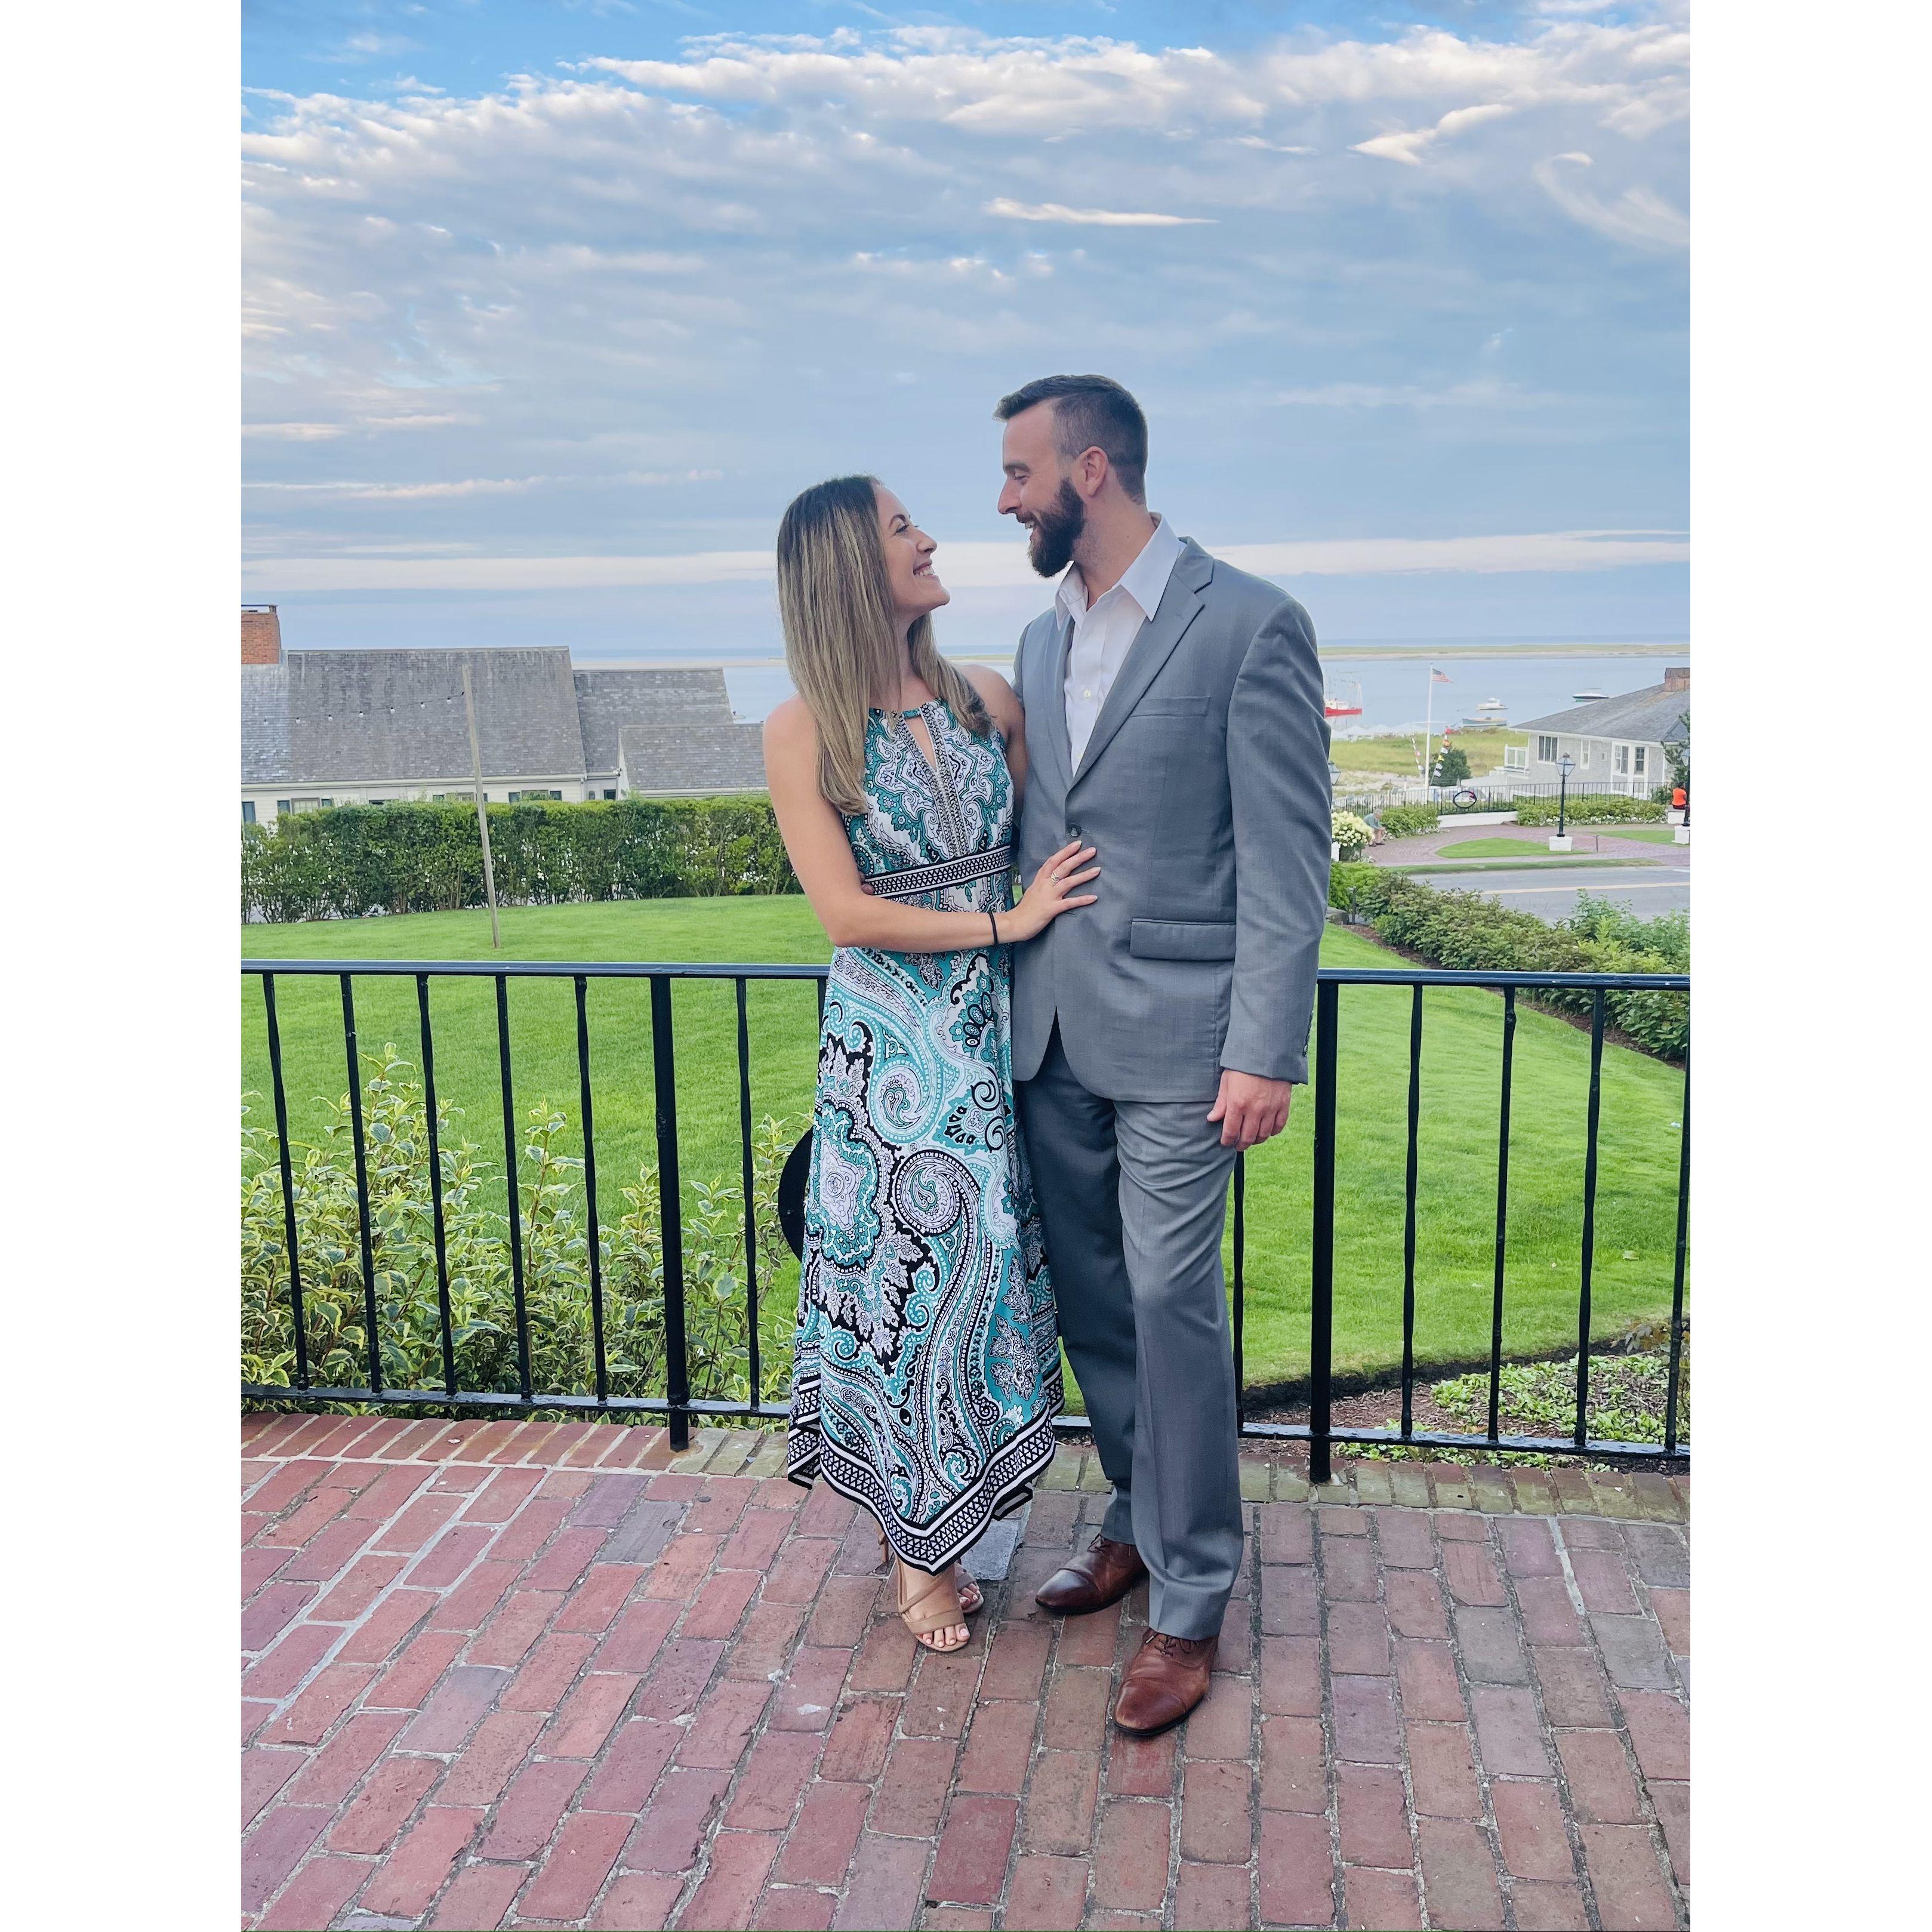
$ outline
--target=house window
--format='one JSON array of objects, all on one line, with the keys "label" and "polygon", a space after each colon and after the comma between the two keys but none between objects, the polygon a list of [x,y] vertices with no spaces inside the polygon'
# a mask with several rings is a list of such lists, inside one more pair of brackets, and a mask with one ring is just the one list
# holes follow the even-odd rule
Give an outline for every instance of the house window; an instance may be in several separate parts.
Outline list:
[{"label": "house window", "polygon": [[1641,777],[1647,774],[1647,746],[1638,746],[1634,748],[1634,770],[1636,776]]},{"label": "house window", "polygon": [[298,813],[310,811],[332,808],[334,802],[332,798],[311,796],[296,798],[279,802],[278,809]]},{"label": "house window", "polygon": [[550,800],[561,801],[561,790],[552,789],[533,789],[519,791],[512,791],[508,795],[508,802],[514,804],[519,802],[537,800]]},{"label": "house window", "polygon": [[606,800],[614,800],[618,796],[615,788],[604,788],[602,792],[602,798]]},{"label": "house window", "polygon": [[1542,735],[1537,739],[1537,760],[1542,763],[1555,763],[1558,754],[1558,740],[1555,736]]},{"label": "house window", "polygon": [[246,824],[254,824],[256,822],[256,812],[255,802],[250,800],[244,800],[242,802],[242,823]]},{"label": "house window", "polygon": [[1627,776],[1630,770],[1630,746],[1619,744],[1614,748],[1615,757],[1614,769],[1619,776]]},{"label": "house window", "polygon": [[1523,770],[1527,769],[1528,762],[1527,747],[1521,746],[1505,746],[1504,762],[1504,770]]}]

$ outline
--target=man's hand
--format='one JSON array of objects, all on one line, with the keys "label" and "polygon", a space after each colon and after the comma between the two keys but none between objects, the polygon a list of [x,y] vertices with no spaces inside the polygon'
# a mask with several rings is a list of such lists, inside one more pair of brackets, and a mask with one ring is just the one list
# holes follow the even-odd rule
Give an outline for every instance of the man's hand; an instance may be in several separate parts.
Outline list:
[{"label": "man's hand", "polygon": [[1292,1090],[1289,1082],[1223,1069],[1216,1101],[1207,1119],[1222,1123],[1221,1144],[1244,1150],[1282,1132],[1288,1118]]}]

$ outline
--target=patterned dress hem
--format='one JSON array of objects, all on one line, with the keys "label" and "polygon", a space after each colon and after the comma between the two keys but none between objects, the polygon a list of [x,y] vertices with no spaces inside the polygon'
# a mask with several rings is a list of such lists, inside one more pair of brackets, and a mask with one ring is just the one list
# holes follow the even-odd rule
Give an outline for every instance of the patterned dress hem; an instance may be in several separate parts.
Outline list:
[{"label": "patterned dress hem", "polygon": [[1006,1444],[988,1466],[974,1487],[953,1501],[939,1526],[916,1531],[893,1514],[882,1495],[883,1486],[872,1464],[825,1442],[815,1418],[816,1386],[798,1390],[788,1442],[786,1478],[806,1489],[818,1480],[865,1510],[880,1527],[894,1555],[911,1567],[936,1575],[959,1559],[991,1525],[1030,1501],[1034,1480],[1051,1461],[1056,1444],[1054,1420],[1064,1409],[1064,1385],[1057,1372],[1046,1391],[1048,1400],[1040,1414]]}]

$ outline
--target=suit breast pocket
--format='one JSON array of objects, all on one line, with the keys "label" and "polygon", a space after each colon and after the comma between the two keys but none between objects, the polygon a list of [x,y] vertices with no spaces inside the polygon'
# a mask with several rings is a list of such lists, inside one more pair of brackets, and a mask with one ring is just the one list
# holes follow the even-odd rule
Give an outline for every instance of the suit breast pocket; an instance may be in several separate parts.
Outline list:
[{"label": "suit breast pocket", "polygon": [[1204,694],[1179,694],[1148,695],[1141,700],[1130,715],[1134,717],[1205,718],[1208,710],[1208,700]]}]

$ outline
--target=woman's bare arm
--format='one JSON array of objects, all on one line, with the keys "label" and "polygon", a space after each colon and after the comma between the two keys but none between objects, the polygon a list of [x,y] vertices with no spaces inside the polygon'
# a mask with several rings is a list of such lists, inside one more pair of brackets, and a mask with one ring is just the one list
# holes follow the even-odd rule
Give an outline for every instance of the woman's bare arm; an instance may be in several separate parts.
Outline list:
[{"label": "woman's bare arm", "polygon": [[1004,675],[987,666],[970,663],[960,668],[985,703],[1004,741],[1006,758],[1014,786],[1013,810],[1017,818],[1027,776],[1027,752],[1023,711],[1016,692]]},{"label": "woman's bare arm", "polygon": [[[778,706],[766,721],[764,737],[768,788],[788,856],[813,909],[834,946],[898,952],[936,952],[962,949],[989,940],[991,932],[986,913],[937,911],[874,897],[863,890],[843,822],[818,788],[818,730],[808,706],[796,697]],[[1095,895],[1072,891],[1097,876],[1091,848],[1070,845],[1048,861],[1018,905],[1000,916],[1002,939],[1030,939],[1062,910],[1093,903]],[[1066,877],[1054,878],[1055,867],[1064,868]]]}]

